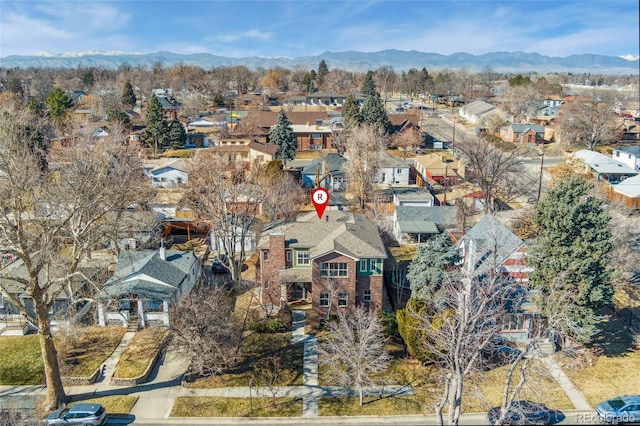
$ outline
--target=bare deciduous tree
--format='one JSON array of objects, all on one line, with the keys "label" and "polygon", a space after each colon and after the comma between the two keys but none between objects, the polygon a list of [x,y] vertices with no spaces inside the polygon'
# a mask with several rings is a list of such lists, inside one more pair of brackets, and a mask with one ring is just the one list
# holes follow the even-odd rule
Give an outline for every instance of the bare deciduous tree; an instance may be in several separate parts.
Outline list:
[{"label": "bare deciduous tree", "polygon": [[259,171],[253,168],[249,164],[214,153],[201,153],[190,163],[189,181],[185,193],[187,203],[197,214],[199,219],[210,224],[212,244],[222,256],[217,258],[229,269],[234,286],[241,283],[241,273],[247,257],[247,244],[253,236],[257,216],[266,197],[258,182]]},{"label": "bare deciduous tree", "polygon": [[[62,291],[71,288],[73,280],[88,279],[82,276],[81,264],[104,240],[102,229],[111,212],[125,209],[140,199],[149,183],[143,181],[139,162],[122,150],[122,143],[106,141],[98,145],[86,140],[79,141],[67,149],[64,163],[59,167],[44,160],[45,156],[37,139],[37,124],[9,114],[2,114],[0,129],[0,247],[22,263],[26,274],[3,271],[0,292],[7,299],[37,326],[44,366],[47,389],[46,408],[55,408],[66,402],[67,398],[61,381],[56,348],[52,337],[50,311]],[[33,309],[28,309],[6,283],[21,286],[32,301]]]},{"label": "bare deciduous tree", "polygon": [[569,144],[576,144],[592,150],[597,146],[610,143],[616,139],[615,109],[617,105],[617,99],[614,92],[595,92],[587,96],[582,96],[567,102],[562,107],[562,114],[557,120],[563,141]]},{"label": "bare deciduous tree", "polygon": [[531,178],[522,172],[524,152],[518,148],[506,153],[487,140],[475,137],[469,137],[460,143],[456,143],[456,148],[466,162],[467,172],[470,180],[479,186],[482,192],[482,201],[485,212],[495,211],[496,206],[493,199],[498,198],[507,203],[528,192],[532,186]]},{"label": "bare deciduous tree", "polygon": [[362,306],[351,312],[341,311],[338,315],[338,320],[329,324],[329,333],[327,339],[319,344],[319,356],[320,364],[326,367],[329,381],[345,387],[350,387],[356,390],[359,396],[360,405],[363,405],[364,391],[365,386],[376,384],[376,374],[386,371],[391,356],[384,349],[385,339],[382,326],[376,311],[366,311]]},{"label": "bare deciduous tree", "polygon": [[220,375],[235,364],[239,355],[242,332],[241,322],[233,314],[233,305],[229,291],[220,286],[210,285],[200,282],[178,306],[172,307],[171,316],[171,327],[174,334],[173,339],[186,354],[190,360],[190,369],[201,376]]},{"label": "bare deciduous tree", "polygon": [[272,222],[276,220],[294,215],[298,212],[301,205],[307,200],[307,196],[301,186],[290,173],[281,171],[273,175],[264,174],[261,188],[264,192],[264,201],[262,211],[263,216],[267,222]]},{"label": "bare deciduous tree", "polygon": [[401,133],[394,135],[392,138],[391,146],[397,148],[401,154],[403,160],[405,160],[410,152],[415,152],[416,149],[422,146],[424,142],[424,138],[419,130],[415,129],[409,129]]},{"label": "bare deciduous tree", "polygon": [[367,198],[372,188],[372,184],[381,167],[382,155],[388,145],[388,138],[383,129],[377,126],[364,124],[358,126],[351,131],[346,143],[345,157],[349,159],[345,166],[347,174],[349,191],[357,197],[360,209],[364,210]]}]

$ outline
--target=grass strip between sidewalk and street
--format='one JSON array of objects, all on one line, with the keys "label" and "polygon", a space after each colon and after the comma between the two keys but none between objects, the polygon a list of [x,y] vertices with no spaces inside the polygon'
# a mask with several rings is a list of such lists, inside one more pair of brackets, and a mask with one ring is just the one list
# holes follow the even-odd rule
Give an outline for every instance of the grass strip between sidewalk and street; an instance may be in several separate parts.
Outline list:
[{"label": "grass strip between sidewalk and street", "polygon": [[106,411],[109,415],[118,414],[129,414],[133,408],[138,399],[138,396],[124,395],[114,395],[95,398],[91,398],[74,401],[70,406],[80,403],[92,403],[104,405]]},{"label": "grass strip between sidewalk and street", "polygon": [[294,398],[231,398],[209,397],[177,397],[175,401],[171,412],[170,417],[294,417],[301,416],[302,412],[302,400]]},{"label": "grass strip between sidewalk and street", "polygon": [[158,351],[162,349],[162,345],[169,331],[163,328],[155,327],[150,327],[137,332],[124,350],[121,355],[115,371],[114,377],[119,378],[136,378],[142,375],[150,364],[154,359]]}]

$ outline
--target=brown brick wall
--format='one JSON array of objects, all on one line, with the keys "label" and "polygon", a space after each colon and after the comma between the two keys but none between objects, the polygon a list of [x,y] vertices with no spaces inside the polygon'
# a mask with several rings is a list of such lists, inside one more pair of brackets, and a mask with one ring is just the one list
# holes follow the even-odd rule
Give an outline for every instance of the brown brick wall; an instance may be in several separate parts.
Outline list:
[{"label": "brown brick wall", "polygon": [[300,133],[296,134],[295,133],[297,150],[310,150],[310,144],[322,144],[324,149],[331,149],[331,134],[321,134],[323,135],[322,139],[311,140],[311,133]]},{"label": "brown brick wall", "polygon": [[280,233],[276,234],[269,234],[269,242],[268,259],[264,260],[264,251],[260,251],[261,257],[260,262],[262,275],[261,279],[263,287],[263,293],[262,302],[269,304],[280,304],[281,294],[281,286],[278,278],[279,270],[284,269],[286,260],[285,253],[285,235]]}]

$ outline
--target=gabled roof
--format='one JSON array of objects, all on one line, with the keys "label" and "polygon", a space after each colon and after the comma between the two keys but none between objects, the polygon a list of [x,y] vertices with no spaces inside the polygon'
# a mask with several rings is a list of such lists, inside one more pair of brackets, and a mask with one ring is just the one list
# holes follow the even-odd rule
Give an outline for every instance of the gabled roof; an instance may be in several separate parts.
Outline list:
[{"label": "gabled roof", "polygon": [[488,103],[481,100],[476,100],[462,107],[461,110],[465,111],[469,114],[478,116],[493,110],[497,108],[496,107]]},{"label": "gabled roof", "polygon": [[545,130],[544,126],[536,124],[524,123],[514,123],[510,125],[504,127],[501,129],[508,130],[510,127],[514,132],[519,134],[524,133],[530,130],[530,129],[537,133],[544,134]]},{"label": "gabled roof", "polygon": [[143,250],[141,251],[124,251],[119,255],[115,273],[103,286],[101,290],[104,297],[116,297],[123,294],[132,293],[138,294],[146,297],[165,300],[173,296],[177,288],[189,274],[194,264],[198,260],[192,252],[186,252],[170,250],[166,250],[165,260],[161,259],[159,250]]},{"label": "gabled roof", "polygon": [[394,187],[390,189],[394,197],[401,201],[420,201],[433,200],[433,196],[429,190],[424,187],[409,186],[405,187]]},{"label": "gabled roof", "polygon": [[335,210],[325,211],[325,216],[320,220],[314,211],[299,215],[295,222],[290,221],[268,227],[262,234],[258,246],[260,248],[269,248],[269,233],[285,233],[285,247],[294,248],[308,248],[312,259],[334,252],[338,252],[355,259],[366,258],[387,258],[386,250],[383,244],[376,225],[361,214]]},{"label": "gabled roof", "polygon": [[344,166],[347,160],[339,154],[334,153],[330,153],[322,158],[318,158],[313,160],[311,164],[303,168],[302,173],[304,175],[315,175],[322,162],[324,161],[327,173],[332,176],[338,176],[346,174]]},{"label": "gabled roof", "polygon": [[390,154],[386,152],[382,152],[381,162],[382,168],[409,168],[408,163],[400,157]]},{"label": "gabled roof", "polygon": [[179,158],[177,159],[168,158],[163,161],[159,162],[155,166],[149,170],[149,173],[154,175],[159,174],[163,172],[168,169],[173,169],[185,172],[187,172],[187,168],[185,160]]},{"label": "gabled roof", "polygon": [[[316,120],[329,121],[332,117],[325,111],[313,111],[305,112],[292,111],[288,112],[285,112],[288,121],[295,125],[303,125],[309,123],[310,125],[315,124]],[[257,126],[263,128],[269,128],[276,124],[279,112],[275,111],[248,111],[246,116],[242,121],[253,123]]]},{"label": "gabled roof", "polygon": [[503,225],[491,214],[487,214],[458,241],[459,247],[464,244],[465,256],[469,255],[470,240],[473,240],[475,244],[475,253],[472,254],[473,258],[475,274],[480,274],[488,272],[491,267],[500,267],[509,256],[524,244],[524,241],[519,238]]}]

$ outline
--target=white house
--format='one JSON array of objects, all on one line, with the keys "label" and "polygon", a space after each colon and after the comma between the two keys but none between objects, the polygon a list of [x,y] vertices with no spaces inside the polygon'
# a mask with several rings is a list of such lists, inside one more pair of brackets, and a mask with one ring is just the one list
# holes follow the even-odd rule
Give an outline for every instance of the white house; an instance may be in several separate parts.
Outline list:
[{"label": "white house", "polygon": [[470,123],[479,123],[486,118],[498,112],[498,109],[494,106],[488,103],[481,100],[477,100],[463,106],[459,108],[459,116],[465,120]]},{"label": "white house", "polygon": [[613,149],[612,156],[613,159],[627,165],[636,171],[640,171],[640,145],[636,145],[632,146],[627,146],[615,148]]},{"label": "white house", "polygon": [[373,182],[392,185],[398,184],[399,185],[409,185],[409,174],[410,167],[404,159],[384,152],[382,160],[381,169]]},{"label": "white house", "polygon": [[113,324],[143,328],[150,326],[169,326],[169,307],[183,300],[187,296],[198,280],[201,269],[201,263],[194,253],[170,250],[162,247],[158,250],[122,251],[118,259],[115,274],[102,286],[98,298],[98,323],[102,326]]},{"label": "white house", "polygon": [[400,206],[411,207],[430,207],[434,206],[434,197],[430,191],[426,187],[409,186],[405,187],[393,187],[393,202],[396,207]]},{"label": "white house", "polygon": [[188,181],[188,174],[185,162],[183,159],[166,158],[161,160],[146,161],[143,165],[145,175],[151,179],[153,186],[161,188],[175,187],[183,184]]}]

